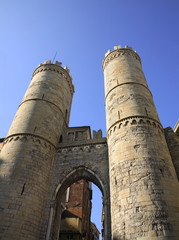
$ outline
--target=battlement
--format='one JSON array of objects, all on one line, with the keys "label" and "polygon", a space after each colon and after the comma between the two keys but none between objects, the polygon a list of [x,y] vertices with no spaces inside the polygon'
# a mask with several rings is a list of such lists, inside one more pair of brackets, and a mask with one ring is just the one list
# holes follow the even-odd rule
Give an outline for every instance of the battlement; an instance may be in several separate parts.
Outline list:
[{"label": "battlement", "polygon": [[105,57],[102,64],[103,69],[103,71],[105,67],[109,61],[121,55],[129,55],[134,57],[135,58],[141,63],[141,60],[139,56],[136,51],[134,51],[132,47],[130,47],[127,45],[126,44],[124,48],[121,47],[121,45],[117,45],[119,46],[114,46],[114,50],[108,50],[105,55]]},{"label": "battlement", "polygon": [[[125,45],[125,48],[122,48],[121,45],[117,45],[119,46],[114,46],[114,50],[123,49],[129,49],[133,51],[133,48],[128,46],[129,45]],[[113,52],[110,50],[109,49],[105,55],[105,58],[109,53]],[[135,50],[134,52],[136,52]]]},{"label": "battlement", "polygon": [[74,86],[72,82],[72,76],[71,76],[69,68],[67,66],[63,67],[62,66],[62,62],[56,61],[55,64],[50,61],[52,60],[45,60],[43,64],[41,62],[35,70],[32,75],[32,78],[37,74],[40,72],[45,71],[52,71],[56,72],[61,75],[68,81],[70,89],[72,94],[74,93]]},{"label": "battlement", "polygon": [[81,127],[69,127],[67,130],[66,134],[61,137],[59,143],[58,147],[61,148],[69,146],[76,146],[86,144],[107,143],[106,142],[106,138],[104,137],[102,137],[102,133],[101,129],[97,131],[93,131],[93,138],[91,135],[91,130],[89,126],[83,126]]},{"label": "battlement", "polygon": [[[56,61],[55,64],[51,62],[53,61],[50,60],[45,60],[43,64],[41,63],[39,64],[37,68],[43,65],[49,65],[47,64],[54,65],[56,65],[61,67],[68,72],[68,73],[70,73],[70,71],[68,67],[67,66],[63,67],[62,66],[62,62]],[[69,74],[70,75],[71,78],[71,75]]]}]

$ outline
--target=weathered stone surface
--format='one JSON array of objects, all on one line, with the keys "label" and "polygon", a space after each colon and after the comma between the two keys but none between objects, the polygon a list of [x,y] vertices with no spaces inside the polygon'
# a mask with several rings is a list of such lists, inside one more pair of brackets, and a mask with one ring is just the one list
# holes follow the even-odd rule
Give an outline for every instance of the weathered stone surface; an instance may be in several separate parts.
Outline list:
[{"label": "weathered stone surface", "polygon": [[107,136],[109,152],[110,193],[111,203],[111,209],[112,239],[179,239],[179,234],[177,229],[179,221],[178,215],[179,207],[179,187],[175,171],[165,139],[164,132],[156,111],[151,93],[149,89],[143,73],[139,56],[127,46],[123,48],[114,47],[114,51],[108,53],[103,62],[103,66],[105,82],[105,96],[107,127]]},{"label": "weathered stone surface", "polygon": [[28,89],[19,107],[7,136],[4,142],[0,157],[0,239],[39,239],[42,221],[42,217],[48,197],[47,193],[50,186],[51,170],[54,164],[54,159],[59,138],[68,124],[72,98],[73,94],[73,88],[70,76],[62,67],[52,64],[48,60],[44,64],[40,65],[35,71]]},{"label": "weathered stone surface", "polygon": [[172,159],[176,172],[178,179],[179,181],[179,141],[178,128],[176,132],[173,131],[172,128],[168,127],[169,128],[164,129],[165,135],[169,150],[170,150],[170,152]]},{"label": "weathered stone surface", "polygon": [[34,72],[28,89],[20,105],[6,138],[0,141],[0,239],[5,240],[35,240],[39,239],[43,240],[58,239],[60,228],[61,215],[64,209],[64,194],[69,186],[78,180],[85,179],[95,183],[100,189],[103,196],[104,218],[104,240],[150,240],[179,239],[179,186],[177,177],[179,167],[178,162],[178,127],[173,131],[169,128],[164,131],[159,119],[156,109],[141,66],[141,60],[137,53],[127,46],[123,48],[116,46],[113,51],[108,51],[103,62],[103,66],[105,82],[105,97],[107,128],[107,139],[102,137],[101,130],[93,132],[93,139],[91,135],[90,127],[69,127],[70,110],[74,88],[68,67],[62,68],[60,61],[53,65],[50,60],[40,64]]}]

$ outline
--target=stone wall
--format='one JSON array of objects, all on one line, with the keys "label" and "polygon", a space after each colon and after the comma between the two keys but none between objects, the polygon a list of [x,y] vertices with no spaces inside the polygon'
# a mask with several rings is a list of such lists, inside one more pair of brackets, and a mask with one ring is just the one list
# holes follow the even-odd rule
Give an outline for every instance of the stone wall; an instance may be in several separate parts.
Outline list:
[{"label": "stone wall", "polygon": [[176,173],[179,181],[179,137],[178,133],[175,133],[171,127],[169,127],[164,129],[166,139],[170,153],[176,172]]},{"label": "stone wall", "polygon": [[39,239],[42,221],[42,217],[48,196],[47,195],[52,174],[51,170],[53,166],[56,149],[60,136],[67,127],[68,123],[69,115],[73,93],[73,87],[70,75],[67,70],[61,67],[58,62],[54,64],[46,62],[38,67],[35,71],[30,84],[24,97],[19,107],[4,143],[0,156],[0,230],[0,239]]},{"label": "stone wall", "polygon": [[153,99],[142,70],[140,56],[130,48],[115,47],[113,52],[108,51],[103,62],[103,66],[105,82],[105,96],[107,127],[107,138],[109,153],[110,190],[111,206],[112,240],[123,239],[143,240],[154,239],[179,239],[179,233],[177,228],[178,224],[178,216],[175,212],[179,212],[179,197],[178,190],[179,186],[175,171],[166,142],[162,125],[161,124],[154,104]]},{"label": "stone wall", "polygon": [[107,139],[102,137],[102,131],[94,132],[91,139],[90,127],[68,127],[72,99],[74,91],[71,76],[67,67],[63,68],[59,62],[52,64],[50,60],[40,64],[33,74],[31,83],[19,107],[7,136],[1,144],[0,163],[0,239],[5,240],[29,240],[35,239],[47,240],[59,238],[61,215],[64,208],[64,194],[67,188],[80,179],[90,181],[97,185],[101,191],[103,196],[104,222],[104,239],[123,240],[156,240],[179,239],[179,185],[177,177],[179,175],[178,126],[177,124],[174,132],[169,128],[165,129],[165,134],[161,124],[149,89],[142,69],[141,60],[138,54],[128,47],[124,48],[118,46],[112,51],[108,51],[103,62],[103,66],[105,82],[105,97],[107,128]]},{"label": "stone wall", "polygon": [[[106,239],[110,239],[110,205],[109,190],[108,167],[108,153],[106,139],[101,137],[101,131],[95,134],[94,132],[95,139],[90,139],[89,127],[79,128],[77,127],[75,132],[75,128],[69,128],[67,132],[67,137],[73,133],[79,136],[79,132],[87,138],[80,139],[74,138],[70,143],[63,142],[58,145],[57,155],[56,155],[53,172],[53,176],[49,193],[49,201],[46,208],[46,212],[44,218],[45,220],[43,224],[42,231],[42,235],[48,227],[49,235],[49,239],[56,239],[60,231],[59,226],[59,222],[61,220],[57,218],[58,207],[61,200],[60,200],[65,190],[73,183],[81,179],[85,179],[94,183],[99,187],[102,193],[103,197],[103,203],[105,207],[105,219],[106,225],[105,229]],[[49,217],[51,213],[53,217],[49,223]],[[40,238],[45,239],[45,235]],[[66,138],[64,135],[63,137],[65,140]]]}]

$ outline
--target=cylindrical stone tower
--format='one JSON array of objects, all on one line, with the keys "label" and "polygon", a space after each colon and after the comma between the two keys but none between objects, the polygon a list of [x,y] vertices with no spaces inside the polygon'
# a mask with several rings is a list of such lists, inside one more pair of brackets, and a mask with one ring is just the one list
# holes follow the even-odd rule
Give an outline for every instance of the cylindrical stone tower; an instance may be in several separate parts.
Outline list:
[{"label": "cylindrical stone tower", "polygon": [[68,67],[62,68],[61,63],[51,64],[51,61],[45,61],[44,64],[40,64],[33,74],[31,82],[25,95],[19,107],[4,143],[0,156],[0,239],[25,239],[39,239],[39,235],[44,207],[47,200],[47,195],[56,148],[59,139],[62,139],[62,135],[68,125],[71,105],[74,89]]},{"label": "cylindrical stone tower", "polygon": [[152,95],[149,89],[142,69],[140,57],[129,47],[122,48],[119,46],[114,48],[114,51],[108,51],[103,62],[103,67],[105,83],[105,101],[106,109],[107,137],[109,152],[110,195],[111,203],[112,239],[118,240],[122,240],[126,239],[130,240],[167,239],[179,239],[178,225],[179,219],[179,191],[179,187],[174,167],[168,149],[165,139],[163,129],[158,116],[153,100]]}]

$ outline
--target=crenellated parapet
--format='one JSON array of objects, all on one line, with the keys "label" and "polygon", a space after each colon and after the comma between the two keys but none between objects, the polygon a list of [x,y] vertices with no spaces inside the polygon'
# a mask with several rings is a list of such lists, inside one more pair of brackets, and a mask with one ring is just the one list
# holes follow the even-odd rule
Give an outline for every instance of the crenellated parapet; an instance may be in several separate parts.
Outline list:
[{"label": "crenellated parapet", "polygon": [[91,131],[89,126],[85,126],[83,127],[72,127],[68,128],[66,132],[61,138],[57,148],[58,149],[68,148],[73,149],[79,149],[84,150],[86,146],[100,145],[100,144],[104,145],[108,142],[107,141],[105,137],[102,137],[102,133],[101,129],[97,131],[93,131],[93,139],[91,136]]},{"label": "crenellated parapet", "polygon": [[45,60],[43,64],[39,64],[39,65],[33,73],[32,78],[37,74],[44,71],[53,71],[58,73],[59,74],[68,82],[70,90],[73,95],[74,91],[74,86],[72,82],[72,77],[70,73],[70,71],[66,65],[63,69],[62,64],[63,63],[56,61],[56,63],[55,64],[51,63],[51,60]]},{"label": "crenellated parapet", "polygon": [[108,50],[106,54],[105,53],[105,57],[102,64],[103,72],[105,68],[108,63],[112,60],[120,56],[120,57],[125,55],[126,56],[131,56],[139,61],[141,65],[141,60],[139,56],[136,51],[132,51],[134,50],[130,47],[126,46],[124,47],[126,48],[122,48],[120,44],[119,46],[115,46],[113,51]]}]

